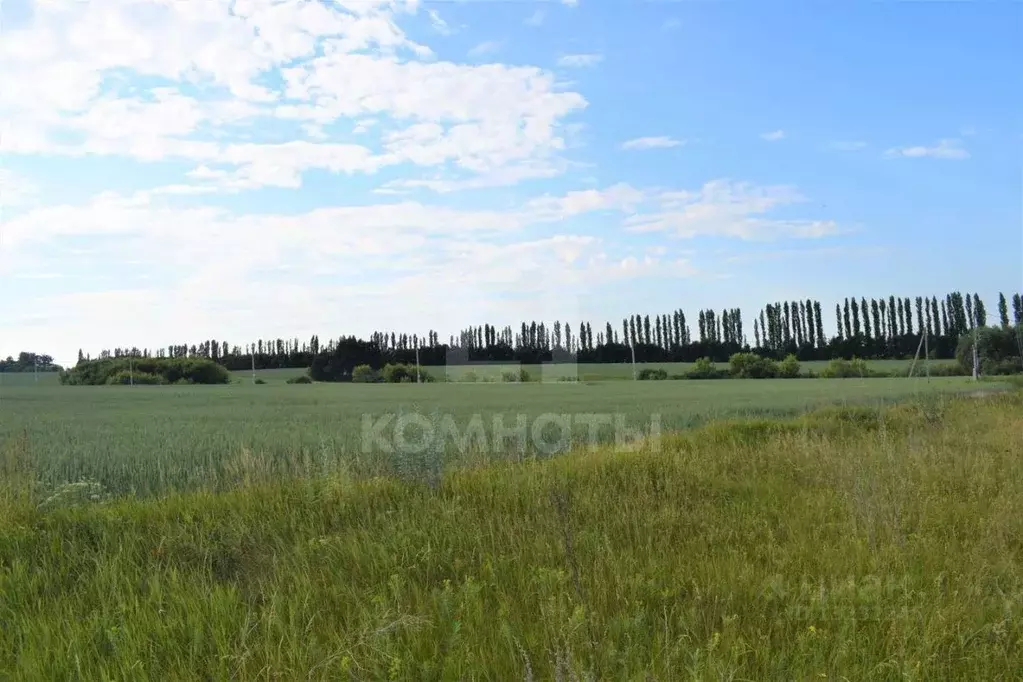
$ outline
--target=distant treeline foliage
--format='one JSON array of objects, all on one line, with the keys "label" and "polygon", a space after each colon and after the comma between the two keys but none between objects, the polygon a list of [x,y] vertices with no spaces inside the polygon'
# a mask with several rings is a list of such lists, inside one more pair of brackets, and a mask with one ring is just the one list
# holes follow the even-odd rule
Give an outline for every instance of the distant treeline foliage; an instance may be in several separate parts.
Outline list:
[{"label": "distant treeline foliage", "polygon": [[[461,365],[480,362],[533,364],[565,362],[596,363],[655,362],[692,363],[704,358],[714,362],[726,362],[736,353],[745,352],[780,361],[791,355],[798,361],[903,358],[915,356],[924,330],[927,334],[927,346],[931,359],[955,359],[962,335],[989,324],[987,309],[979,295],[954,292],[942,297],[847,298],[834,306],[833,337],[824,335],[824,307],[814,299],[767,304],[749,323],[739,309],[698,311],[694,332],[682,309],[654,316],[635,314],[622,319],[620,325],[609,322],[595,328],[590,322],[522,322],[518,329],[485,324],[465,329],[442,344],[437,332],[431,330],[425,335],[375,331],[368,340],[346,335],[323,343],[315,335],[305,342],[294,339],[259,340],[240,346],[216,340],[170,346],[153,351],[121,348],[101,353],[100,358],[129,356],[210,359],[233,371],[251,369],[308,368],[313,379],[329,381],[350,381],[356,366],[367,365],[377,371],[388,364],[415,365],[417,358],[422,366]],[[1023,322],[1023,295],[1016,293],[1009,299],[999,294],[997,325],[1006,329]],[[89,361],[80,351],[79,362]]]},{"label": "distant treeline foliage", "polygon": [[28,352],[20,352],[17,359],[10,356],[4,360],[0,360],[0,372],[8,372],[12,373],[37,371],[42,372],[49,372],[60,371],[64,368],[55,364],[52,356],[44,354],[40,354]]},{"label": "distant treeline foliage", "polygon": [[86,385],[171,384],[183,383],[190,384],[225,384],[230,382],[230,374],[226,368],[210,359],[198,357],[174,358],[121,357],[80,361],[74,368],[61,372],[60,382],[67,385]]}]

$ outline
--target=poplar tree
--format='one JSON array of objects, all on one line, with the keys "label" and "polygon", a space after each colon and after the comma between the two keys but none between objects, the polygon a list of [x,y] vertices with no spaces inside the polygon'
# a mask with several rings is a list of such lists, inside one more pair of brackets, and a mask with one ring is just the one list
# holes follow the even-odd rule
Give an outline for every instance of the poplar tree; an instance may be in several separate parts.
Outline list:
[{"label": "poplar tree", "polygon": [[999,313],[1000,323],[1003,328],[1009,326],[1009,320],[1007,300],[1004,293],[999,292],[999,301],[998,305]]},{"label": "poplar tree", "polygon": [[818,347],[824,347],[826,344],[823,328],[822,316],[821,311],[821,306],[819,301],[814,301],[813,308],[814,306],[814,315],[816,324],[817,340]]},{"label": "poplar tree", "polygon": [[987,322],[987,316],[986,309],[983,302],[980,298],[978,294],[974,293],[974,313],[976,320],[976,325],[979,327],[985,327]]}]

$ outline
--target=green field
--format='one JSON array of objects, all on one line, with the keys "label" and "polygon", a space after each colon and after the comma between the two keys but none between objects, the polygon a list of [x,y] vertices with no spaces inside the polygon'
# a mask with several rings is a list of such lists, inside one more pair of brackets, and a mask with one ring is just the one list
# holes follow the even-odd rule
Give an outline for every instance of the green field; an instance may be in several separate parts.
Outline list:
[{"label": "green field", "polygon": [[[560,364],[542,365],[485,364],[473,365],[458,365],[447,367],[423,367],[423,371],[427,372],[437,379],[446,379],[452,381],[463,381],[470,372],[475,374],[478,380],[499,380],[504,372],[516,373],[521,368],[526,370],[534,381],[556,381],[562,378],[576,378],[583,381],[630,380],[633,376],[632,364],[608,364],[584,363],[576,365]],[[867,360],[869,369],[891,373],[907,374],[914,361],[910,360]],[[256,370],[256,377],[270,383],[284,383],[287,379],[306,373],[301,369]],[[645,368],[664,369],[670,375],[681,375],[694,368],[694,363],[637,363],[638,371]],[[802,372],[820,372],[828,365],[828,361],[810,361],[801,363]],[[232,373],[236,381],[251,382],[252,371],[238,371]],[[947,360],[931,361],[931,368],[953,365],[955,361]],[[918,363],[917,373],[924,374],[924,363]],[[728,369],[728,363],[715,363],[718,368]]]},{"label": "green field", "polygon": [[[85,479],[97,482],[106,493],[147,495],[171,490],[222,489],[241,477],[259,475],[280,477],[313,476],[345,471],[359,475],[435,476],[449,465],[564,451],[569,446],[551,426],[539,449],[530,437],[524,454],[515,440],[495,444],[496,438],[460,450],[452,439],[422,453],[388,452],[381,447],[363,451],[362,416],[424,414],[437,425],[449,414],[453,425],[464,433],[475,414],[489,428],[497,415],[510,427],[521,414],[530,429],[539,415],[620,415],[627,427],[648,429],[655,414],[663,431],[687,428],[711,419],[732,416],[781,416],[828,403],[876,405],[917,396],[970,390],[976,385],[964,378],[936,378],[928,382],[922,379],[756,380],[579,383],[371,385],[349,384],[271,385],[91,387],[5,386],[0,393],[0,444],[13,443],[26,454],[41,485],[47,490]],[[589,427],[578,422],[570,428],[575,445],[588,441]],[[597,430],[598,441],[614,441],[613,425],[608,422]]]},{"label": "green field", "polygon": [[[1011,680],[1023,669],[1023,556],[1019,520],[1023,512],[1023,398],[1017,393],[957,398],[934,394],[922,402],[879,409],[876,402],[926,391],[925,382],[876,379],[835,381],[626,382],[600,385],[273,386],[6,389],[0,401],[0,679],[25,680],[748,680]],[[452,411],[574,409],[672,410],[679,424],[726,413],[779,412],[830,399],[870,405],[831,409],[791,421],[718,422],[629,452],[601,451],[449,471],[432,486],[394,478],[366,478],[342,467],[311,478],[288,479],[235,454],[246,444],[275,465],[323,454],[339,462],[353,413],[439,405]],[[33,477],[93,473],[114,487],[133,485],[145,492],[212,485],[221,471],[232,489],[111,502],[90,486],[67,488],[59,498],[39,500],[31,486]],[[932,381],[932,392],[963,390],[968,382]]]}]

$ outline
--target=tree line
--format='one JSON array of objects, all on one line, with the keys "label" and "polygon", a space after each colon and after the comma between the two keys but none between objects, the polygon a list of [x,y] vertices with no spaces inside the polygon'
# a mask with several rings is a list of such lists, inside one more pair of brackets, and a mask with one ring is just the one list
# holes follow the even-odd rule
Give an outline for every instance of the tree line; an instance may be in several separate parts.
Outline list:
[{"label": "tree line", "polygon": [[0,360],[0,372],[18,373],[21,372],[46,372],[61,371],[62,367],[54,363],[53,357],[49,355],[29,352],[20,352],[16,360],[13,356],[9,356],[4,360]]},{"label": "tree line", "polygon": [[[979,295],[951,292],[942,297],[846,298],[834,306],[835,334],[829,337],[824,333],[824,309],[818,300],[783,301],[765,305],[748,325],[740,309],[700,310],[693,326],[682,309],[660,314],[633,314],[622,319],[620,325],[608,321],[595,329],[590,321],[521,322],[518,328],[486,324],[465,328],[442,343],[438,332],[431,330],[424,335],[381,331],[371,334],[368,339],[345,336],[322,343],[316,334],[304,342],[297,339],[261,339],[238,346],[216,338],[191,344],[174,344],[159,349],[117,348],[100,352],[99,359],[125,357],[208,358],[232,370],[291,368],[310,368],[324,375],[350,376],[355,366],[365,364],[378,369],[388,363],[434,366],[487,362],[534,364],[549,362],[611,363],[636,362],[694,362],[701,357],[724,363],[735,352],[752,352],[778,361],[792,354],[801,361],[860,358],[871,359],[911,357],[917,352],[923,331],[927,333],[929,354],[934,359],[954,359],[960,337],[974,328],[988,326],[987,309]],[[1010,299],[999,293],[997,323],[1005,328],[1023,323],[1023,295],[1016,293]],[[79,351],[79,362],[92,359]]]}]

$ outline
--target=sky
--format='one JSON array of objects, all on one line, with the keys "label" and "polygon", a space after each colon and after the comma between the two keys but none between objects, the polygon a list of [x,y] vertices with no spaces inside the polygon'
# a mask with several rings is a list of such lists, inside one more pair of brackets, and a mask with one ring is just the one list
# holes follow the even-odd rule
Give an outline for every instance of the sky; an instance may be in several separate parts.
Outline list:
[{"label": "sky", "polygon": [[338,0],[1,0],[0,16],[0,358],[30,349],[72,365],[78,353],[131,346],[155,348],[212,338],[241,346],[257,338],[327,338],[382,330],[448,336],[469,325],[588,319],[597,330],[628,315],[741,307],[752,336],[752,317],[766,302],[814,298],[824,304],[826,331],[834,329],[833,304],[844,297],[914,296],[976,290],[994,312],[998,292],[1023,291],[1023,3],[860,2],[856,3],[559,1],[537,2]]}]

